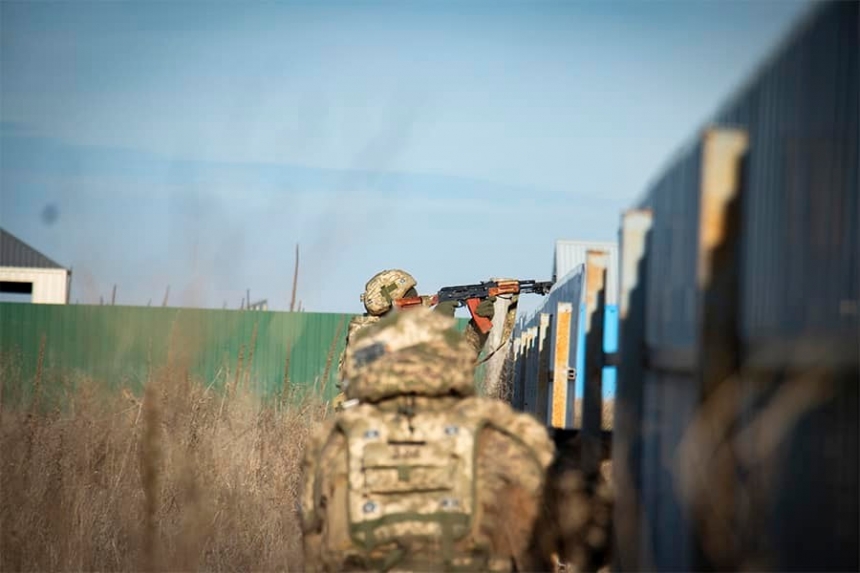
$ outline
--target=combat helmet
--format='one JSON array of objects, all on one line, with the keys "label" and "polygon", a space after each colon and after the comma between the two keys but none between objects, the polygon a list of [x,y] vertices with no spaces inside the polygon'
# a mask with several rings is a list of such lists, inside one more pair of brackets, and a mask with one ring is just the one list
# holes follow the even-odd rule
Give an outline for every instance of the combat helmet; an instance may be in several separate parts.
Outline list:
[{"label": "combat helmet", "polygon": [[369,315],[380,316],[391,309],[393,300],[404,297],[410,290],[416,288],[417,282],[408,272],[397,269],[391,269],[382,271],[373,276],[366,284],[364,293],[360,297]]},{"label": "combat helmet", "polygon": [[475,394],[474,381],[475,354],[469,342],[457,329],[455,319],[420,306],[407,312],[394,312],[373,325],[359,331],[354,340],[347,348],[344,363],[343,375],[346,382],[346,397],[364,402],[374,402],[401,395],[441,396],[450,395],[467,396]]}]

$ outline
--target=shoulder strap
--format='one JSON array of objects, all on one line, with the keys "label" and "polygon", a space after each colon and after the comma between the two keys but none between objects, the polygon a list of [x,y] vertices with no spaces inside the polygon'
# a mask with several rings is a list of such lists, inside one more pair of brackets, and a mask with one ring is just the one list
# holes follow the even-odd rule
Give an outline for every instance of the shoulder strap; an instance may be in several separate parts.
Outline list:
[{"label": "shoulder strap", "polygon": [[319,462],[324,450],[337,430],[334,420],[324,421],[324,425],[310,436],[305,446],[305,450],[302,462],[302,496],[301,500],[302,512],[302,528],[306,533],[316,530],[320,524],[320,517],[317,512],[317,502],[320,498],[321,477],[319,472],[323,471]]},{"label": "shoulder strap", "polygon": [[494,399],[479,397],[470,397],[459,403],[458,409],[467,412],[476,420],[479,427],[491,427],[524,446],[532,455],[536,464],[544,471],[550,466],[555,455],[555,447],[547,432],[546,428],[532,416],[526,413],[518,412],[502,401]]}]

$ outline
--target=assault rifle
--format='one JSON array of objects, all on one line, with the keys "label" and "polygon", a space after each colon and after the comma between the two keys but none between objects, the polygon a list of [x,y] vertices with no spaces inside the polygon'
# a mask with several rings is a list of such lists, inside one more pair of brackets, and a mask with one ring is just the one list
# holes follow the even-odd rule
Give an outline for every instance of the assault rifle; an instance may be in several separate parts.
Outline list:
[{"label": "assault rifle", "polygon": [[431,306],[448,301],[456,301],[458,306],[466,305],[478,329],[483,333],[488,333],[492,326],[490,319],[476,315],[476,310],[481,300],[491,297],[527,293],[546,295],[553,286],[554,281],[515,280],[483,281],[478,284],[450,286],[440,289],[437,294],[429,296],[421,296],[402,298],[394,301],[394,305],[398,308],[405,308],[427,303]]}]

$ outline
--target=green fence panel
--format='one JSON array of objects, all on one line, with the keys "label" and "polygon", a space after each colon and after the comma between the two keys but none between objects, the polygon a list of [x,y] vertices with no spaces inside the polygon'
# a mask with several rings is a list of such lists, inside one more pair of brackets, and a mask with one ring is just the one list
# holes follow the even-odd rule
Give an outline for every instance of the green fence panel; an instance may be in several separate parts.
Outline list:
[{"label": "green fence panel", "polygon": [[[88,377],[114,389],[126,387],[136,392],[141,389],[151,371],[169,365],[184,368],[204,383],[219,387],[238,377],[256,391],[268,395],[280,392],[284,385],[313,391],[329,399],[336,393],[337,363],[343,350],[350,314],[192,309],[180,308],[0,303],[0,359],[8,370],[3,374],[7,394],[10,377],[27,386],[35,377],[41,356],[43,377],[46,383],[61,384],[64,376],[75,375]],[[464,329],[468,321],[460,318],[457,328]],[[8,374],[14,368],[15,376]]]},{"label": "green fence panel", "polygon": [[239,372],[262,393],[279,392],[284,382],[300,386],[315,386],[329,397],[334,393],[337,361],[344,346],[346,328],[351,314],[301,313],[81,305],[39,305],[0,303],[0,350],[6,364],[14,364],[21,380],[33,380],[41,358],[43,372],[56,371],[87,376],[113,387],[141,388],[150,371],[167,365],[183,366],[206,383],[221,386]]}]

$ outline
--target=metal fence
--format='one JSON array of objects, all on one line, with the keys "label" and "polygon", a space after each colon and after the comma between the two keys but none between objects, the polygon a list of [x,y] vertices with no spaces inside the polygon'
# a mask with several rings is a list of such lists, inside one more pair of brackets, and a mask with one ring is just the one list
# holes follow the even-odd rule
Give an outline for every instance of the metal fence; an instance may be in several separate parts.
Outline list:
[{"label": "metal fence", "polygon": [[[594,423],[596,428],[608,426],[612,421],[603,419],[602,399],[614,393],[616,369],[606,358],[616,352],[618,318],[617,303],[617,279],[618,249],[615,243],[589,243],[578,241],[560,241],[557,245],[555,269],[571,269],[557,281],[541,307],[519,321],[514,331],[513,355],[514,359],[513,406],[533,414],[547,425],[561,429],[581,428],[587,425],[592,412],[598,416]],[[589,336],[596,344],[588,345]]]},{"label": "metal fence", "polygon": [[[265,395],[280,395],[284,389],[299,390],[298,396],[310,391],[328,399],[336,394],[337,368],[351,314],[194,309],[167,307],[135,307],[104,305],[40,305],[17,303],[0,303],[0,370],[2,403],[29,398],[33,379],[38,375],[48,390],[68,391],[68,385],[81,378],[93,380],[107,389],[126,388],[133,392],[139,391],[154,370],[169,365],[178,366],[203,383],[219,387],[241,375],[253,391]],[[463,330],[469,320],[458,319],[458,329]]]},{"label": "metal fence", "polygon": [[0,347],[3,355],[5,392],[7,399],[13,389],[8,386],[10,380],[21,381],[23,394],[38,371],[58,385],[80,376],[96,380],[109,388],[126,387],[132,391],[140,390],[153,369],[170,364],[179,364],[206,384],[221,385],[242,370],[258,392],[266,394],[278,392],[285,386],[315,387],[327,397],[335,392],[337,360],[344,346],[346,327],[351,315],[339,314],[190,309],[177,308],[0,303]]},{"label": "metal fence", "polygon": [[[619,232],[619,337],[617,350],[604,339],[608,323],[605,274],[582,265],[561,279],[542,309],[519,323],[514,344],[514,406],[532,413],[553,428],[580,428],[583,440],[582,469],[595,469],[589,445],[600,437],[601,366],[619,365],[611,443],[613,484],[616,495],[613,545],[616,570],[858,570],[860,503],[858,492],[860,372],[860,211],[858,178],[860,90],[859,2],[817,3],[758,71],[677,154],[634,208],[622,214]],[[569,413],[571,369],[583,383],[582,420]],[[592,253],[592,267],[605,268],[606,254]]]},{"label": "metal fence", "polygon": [[620,362],[613,442],[613,468],[616,490],[616,568],[622,570],[722,570],[746,568],[780,570],[858,570],[858,379],[860,375],[858,307],[860,235],[858,231],[858,64],[858,2],[820,3],[761,68],[666,169],[636,208],[624,214],[621,229]]}]

